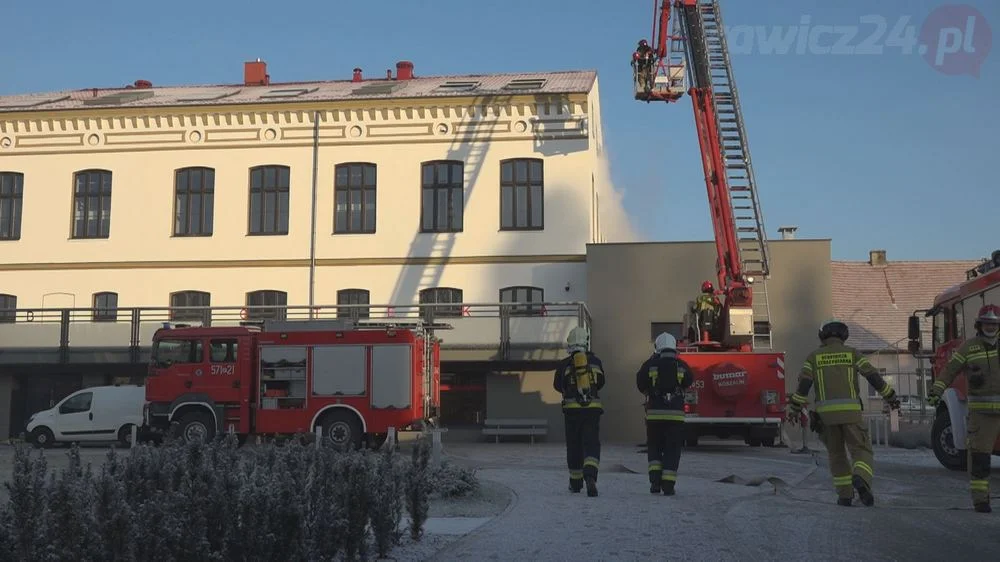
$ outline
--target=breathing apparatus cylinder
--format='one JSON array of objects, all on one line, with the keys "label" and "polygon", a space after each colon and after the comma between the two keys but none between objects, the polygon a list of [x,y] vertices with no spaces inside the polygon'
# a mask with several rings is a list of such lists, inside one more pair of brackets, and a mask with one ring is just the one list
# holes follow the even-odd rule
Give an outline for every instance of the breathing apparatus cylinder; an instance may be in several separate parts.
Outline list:
[{"label": "breathing apparatus cylinder", "polygon": [[586,352],[582,351],[575,351],[572,358],[577,391],[580,401],[585,404],[592,400],[591,393],[591,389],[594,382],[593,377],[593,373],[589,366],[589,362]]}]

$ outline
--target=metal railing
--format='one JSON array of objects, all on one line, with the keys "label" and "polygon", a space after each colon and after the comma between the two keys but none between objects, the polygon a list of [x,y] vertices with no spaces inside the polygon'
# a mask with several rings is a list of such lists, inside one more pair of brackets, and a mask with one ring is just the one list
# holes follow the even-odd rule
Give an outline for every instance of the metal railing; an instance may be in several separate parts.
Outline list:
[{"label": "metal railing", "polygon": [[545,302],[541,303],[471,303],[347,305],[295,306],[224,306],[142,307],[109,309],[63,308],[20,309],[0,311],[0,362],[11,362],[10,356],[35,351],[58,349],[60,362],[67,362],[72,349],[129,351],[127,361],[142,362],[141,351],[150,345],[153,333],[165,325],[238,326],[245,323],[266,320],[352,319],[358,325],[387,322],[402,325],[419,321],[451,324],[452,329],[437,336],[442,338],[444,348],[467,349],[498,349],[501,357],[508,358],[511,348],[563,346],[569,330],[578,325],[591,328],[591,315],[583,302]]}]

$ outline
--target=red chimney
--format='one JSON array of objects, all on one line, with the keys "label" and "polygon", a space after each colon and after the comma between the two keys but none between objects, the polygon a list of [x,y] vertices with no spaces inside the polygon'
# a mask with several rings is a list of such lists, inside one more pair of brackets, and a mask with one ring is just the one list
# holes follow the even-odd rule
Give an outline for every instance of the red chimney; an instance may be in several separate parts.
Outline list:
[{"label": "red chimney", "polygon": [[400,61],[396,63],[397,75],[397,80],[408,80],[413,78],[413,63],[409,61]]},{"label": "red chimney", "polygon": [[134,87],[137,89],[148,89],[152,88],[152,82],[145,80],[136,80],[134,83]]},{"label": "red chimney", "polygon": [[270,78],[266,70],[266,62],[261,61],[259,58],[255,61],[245,62],[244,77],[244,83],[246,86],[265,85],[269,85]]},{"label": "red chimney", "polygon": [[353,69],[353,73],[352,82],[360,82],[363,80],[362,75],[362,69],[357,67]]}]

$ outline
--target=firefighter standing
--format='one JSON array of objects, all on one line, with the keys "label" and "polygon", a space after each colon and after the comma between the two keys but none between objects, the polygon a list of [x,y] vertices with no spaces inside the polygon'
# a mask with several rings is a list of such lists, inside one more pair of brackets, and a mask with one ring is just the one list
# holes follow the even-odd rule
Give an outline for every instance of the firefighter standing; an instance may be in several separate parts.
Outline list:
[{"label": "firefighter standing", "polygon": [[874,505],[872,490],[873,468],[873,452],[870,435],[862,420],[862,407],[857,374],[861,374],[893,409],[901,407],[894,389],[859,351],[845,344],[849,336],[848,327],[842,322],[830,319],[821,326],[818,335],[823,344],[807,357],[800,372],[797,390],[789,400],[788,421],[793,424],[797,422],[811,387],[815,386],[816,396],[813,425],[828,451],[830,469],[838,497],[838,505],[851,506],[855,489],[864,506]]},{"label": "firefighter standing", "polygon": [[998,332],[1000,328],[1000,308],[995,305],[986,305],[980,308],[975,325],[976,335],[963,343],[951,356],[944,369],[929,391],[929,402],[933,407],[938,404],[944,391],[962,370],[966,372],[968,385],[967,400],[968,409],[967,430],[968,469],[971,495],[975,512],[991,513],[989,484],[993,446],[1000,432],[1000,357],[998,353]]},{"label": "firefighter standing", "polygon": [[651,71],[653,66],[654,56],[653,50],[645,39],[638,41],[638,45],[632,56],[632,65],[635,79],[639,87],[648,94],[652,88],[652,75]]},{"label": "firefighter standing", "polygon": [[587,496],[598,496],[596,484],[599,468],[601,447],[599,433],[600,418],[603,410],[598,391],[606,384],[601,360],[589,350],[589,333],[586,328],[578,326],[571,331],[567,340],[569,356],[564,359],[555,372],[553,386],[562,396],[562,407],[565,424],[567,463],[570,475],[569,488],[571,492],[579,493],[586,482]]},{"label": "firefighter standing", "polygon": [[636,384],[639,391],[646,396],[646,412],[647,452],[650,492],[656,494],[662,491],[664,495],[673,495],[684,437],[684,392],[693,382],[693,374],[687,363],[677,357],[676,340],[671,334],[661,333],[654,342],[654,354],[642,364],[636,375]]},{"label": "firefighter standing", "polygon": [[706,280],[701,287],[701,293],[696,299],[694,303],[693,310],[697,320],[696,324],[698,328],[697,339],[702,340],[707,336],[707,340],[714,340],[716,325],[722,306],[720,301],[714,292],[714,288],[711,282]]}]

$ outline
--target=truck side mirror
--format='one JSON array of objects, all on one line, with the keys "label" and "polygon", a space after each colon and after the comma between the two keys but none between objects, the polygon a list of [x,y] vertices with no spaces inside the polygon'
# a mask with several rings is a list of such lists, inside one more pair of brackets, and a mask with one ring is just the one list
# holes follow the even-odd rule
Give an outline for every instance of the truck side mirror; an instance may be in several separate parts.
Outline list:
[{"label": "truck side mirror", "polygon": [[918,317],[914,315],[909,317],[908,322],[908,340],[919,342],[921,335],[920,322]]}]

